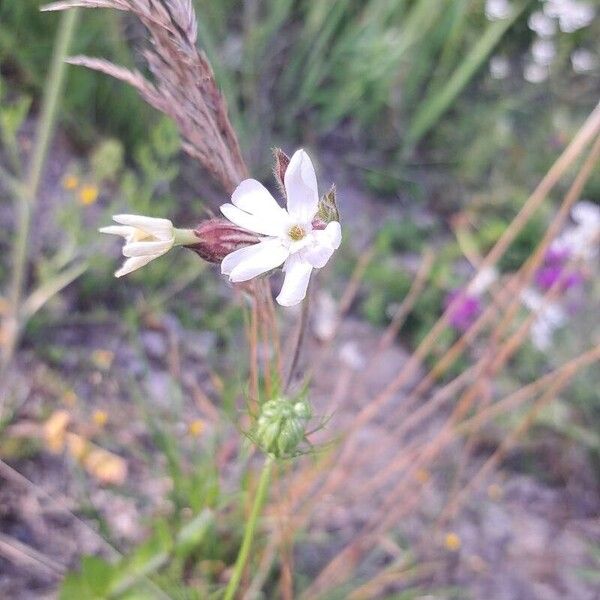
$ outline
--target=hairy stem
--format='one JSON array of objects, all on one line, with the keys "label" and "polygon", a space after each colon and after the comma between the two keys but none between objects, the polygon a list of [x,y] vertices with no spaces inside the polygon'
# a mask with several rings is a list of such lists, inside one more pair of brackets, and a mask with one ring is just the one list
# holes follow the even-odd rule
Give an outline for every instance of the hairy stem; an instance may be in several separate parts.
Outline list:
[{"label": "hairy stem", "polygon": [[259,515],[267,495],[272,467],[275,460],[268,456],[262,470],[258,486],[249,518],[245,528],[243,540],[236,561],[233,574],[225,591],[224,600],[233,600],[238,588],[246,565],[253,540]]},{"label": "hairy stem", "polygon": [[28,245],[32,215],[36,206],[39,187],[42,176],[50,142],[56,122],[60,98],[64,83],[66,67],[65,60],[76,26],[78,15],[78,9],[67,12],[62,16],[57,33],[50,69],[45,86],[40,119],[37,128],[35,145],[25,182],[15,190],[15,200],[17,214],[16,233],[13,249],[13,267],[10,291],[10,310],[7,322],[8,339],[3,350],[1,372],[4,372],[12,358],[21,331],[20,308],[28,259]]}]

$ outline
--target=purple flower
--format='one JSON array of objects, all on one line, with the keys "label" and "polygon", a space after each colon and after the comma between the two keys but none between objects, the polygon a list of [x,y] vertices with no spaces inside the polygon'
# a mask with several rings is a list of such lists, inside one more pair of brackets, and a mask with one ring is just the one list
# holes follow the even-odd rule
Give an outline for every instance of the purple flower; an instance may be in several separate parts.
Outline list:
[{"label": "purple flower", "polygon": [[458,331],[463,332],[467,330],[476,320],[482,312],[482,305],[479,297],[465,293],[464,291],[457,289],[448,293],[444,302],[445,309],[447,309],[452,305],[449,316],[449,322],[452,327]]},{"label": "purple flower", "polygon": [[546,291],[552,288],[560,279],[560,288],[563,292],[582,283],[584,279],[580,271],[568,267],[567,264],[570,257],[570,252],[565,248],[559,249],[550,247],[546,253],[543,264],[538,270],[535,275],[535,281],[538,287]]}]

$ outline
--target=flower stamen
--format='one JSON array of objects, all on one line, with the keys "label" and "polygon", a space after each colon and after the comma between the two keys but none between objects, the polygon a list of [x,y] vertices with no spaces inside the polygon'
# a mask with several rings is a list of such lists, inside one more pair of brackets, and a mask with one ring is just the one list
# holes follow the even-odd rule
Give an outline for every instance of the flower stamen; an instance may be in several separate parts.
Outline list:
[{"label": "flower stamen", "polygon": [[298,241],[304,238],[306,234],[305,230],[300,226],[298,225],[294,225],[289,229],[288,233],[289,237],[294,241]]}]

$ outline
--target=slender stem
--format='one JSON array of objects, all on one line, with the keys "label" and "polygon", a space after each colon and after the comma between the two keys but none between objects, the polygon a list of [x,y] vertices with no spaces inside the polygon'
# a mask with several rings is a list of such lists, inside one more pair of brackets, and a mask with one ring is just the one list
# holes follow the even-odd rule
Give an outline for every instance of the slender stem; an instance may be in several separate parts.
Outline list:
[{"label": "slender stem", "polygon": [[309,285],[306,296],[301,308],[301,313],[299,321],[297,338],[295,343],[294,352],[285,384],[284,392],[287,392],[292,382],[293,378],[300,356],[301,349],[303,344],[305,334],[308,324],[308,318],[309,312],[311,291],[309,282]]},{"label": "slender stem", "polygon": [[28,242],[30,233],[31,217],[37,203],[38,190],[42,176],[50,142],[55,127],[58,111],[59,101],[63,87],[66,68],[65,59],[74,33],[79,11],[71,10],[63,14],[59,25],[50,68],[44,91],[41,114],[36,133],[36,140],[26,180],[16,193],[17,228],[13,251],[13,267],[10,294],[10,312],[8,324],[9,337],[2,358],[2,369],[6,368],[12,357],[19,335],[21,326],[19,313],[23,292],[25,275],[28,261]]},{"label": "slender stem", "polygon": [[249,518],[245,528],[243,540],[236,561],[233,574],[229,582],[225,592],[224,600],[233,600],[236,593],[244,571],[251,547],[258,519],[267,494],[272,468],[275,460],[271,457],[267,457],[262,470],[258,486]]}]

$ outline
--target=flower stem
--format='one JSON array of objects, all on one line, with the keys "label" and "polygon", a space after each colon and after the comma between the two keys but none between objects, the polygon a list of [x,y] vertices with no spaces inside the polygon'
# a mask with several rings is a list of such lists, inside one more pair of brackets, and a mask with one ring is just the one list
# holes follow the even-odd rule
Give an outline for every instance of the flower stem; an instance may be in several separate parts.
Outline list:
[{"label": "flower stem", "polygon": [[302,304],[298,327],[298,332],[294,347],[294,351],[284,388],[284,392],[287,392],[292,382],[298,363],[308,323],[308,319],[310,304],[311,286],[309,281],[306,297]]},{"label": "flower stem", "polygon": [[8,339],[2,355],[2,371],[7,367],[11,359],[20,334],[20,310],[28,259],[28,243],[32,216],[37,202],[38,191],[46,161],[50,141],[55,127],[66,68],[65,59],[74,33],[79,10],[70,10],[62,16],[58,29],[50,69],[44,91],[41,113],[36,132],[36,140],[25,182],[15,190],[17,215],[17,230],[13,250],[13,267],[10,294],[10,312],[7,323]]},{"label": "flower stem", "polygon": [[225,591],[224,600],[233,600],[236,593],[244,571],[252,543],[258,519],[267,494],[274,459],[268,456],[263,467],[250,515],[245,529],[242,543],[236,561],[233,574]]}]

